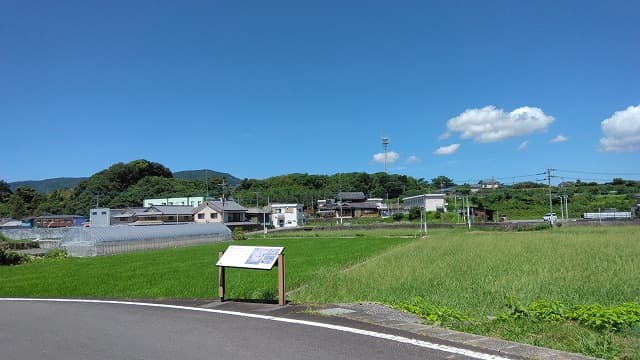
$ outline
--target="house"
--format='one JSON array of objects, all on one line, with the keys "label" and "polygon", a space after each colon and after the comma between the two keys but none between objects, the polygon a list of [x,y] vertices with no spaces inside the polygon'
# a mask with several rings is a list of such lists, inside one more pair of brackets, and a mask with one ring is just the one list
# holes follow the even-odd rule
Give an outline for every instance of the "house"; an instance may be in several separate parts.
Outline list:
[{"label": "house", "polygon": [[[124,209],[110,209],[110,225],[124,225],[134,223],[138,220],[138,214],[145,212],[148,209],[144,208],[126,208]],[[99,222],[101,224],[104,222],[100,219]],[[100,213],[94,216],[102,216]],[[94,209],[90,210],[93,212]],[[90,224],[93,226],[93,223]]]},{"label": "house", "polygon": [[131,208],[119,209],[97,208],[90,210],[90,221],[91,227],[101,227],[113,225],[154,225],[194,223],[192,211],[194,209],[190,206],[167,206],[159,205],[146,208]]},{"label": "house", "polygon": [[434,212],[436,211],[445,212],[448,210],[446,208],[447,204],[445,200],[445,194],[441,193],[437,194],[427,194],[419,195],[408,197],[403,199],[403,209],[406,211],[413,207],[418,207],[428,212]]},{"label": "house", "polygon": [[22,225],[22,221],[9,218],[0,218],[0,229],[19,229],[23,227]]},{"label": "house", "polygon": [[481,188],[484,189],[497,189],[500,187],[500,183],[494,179],[488,179],[490,180],[485,180],[480,182]]},{"label": "house", "polygon": [[40,216],[31,218],[30,221],[32,227],[49,228],[56,228],[76,226],[82,226],[86,219],[85,217],[77,215],[49,215],[45,216]]},{"label": "house", "polygon": [[180,197],[166,198],[144,199],[143,202],[143,207],[147,208],[152,206],[163,205],[175,205],[190,206],[193,208],[197,207],[207,199],[202,196],[197,196],[195,197]]},{"label": "house", "polygon": [[194,222],[193,211],[193,207],[186,205],[159,205],[155,206],[152,206],[141,212],[137,212],[136,214],[137,220],[131,225],[150,225],[169,224],[192,223]]},{"label": "house", "polygon": [[246,214],[248,210],[239,204],[232,200],[221,201],[217,200],[209,200],[204,202],[191,211],[193,215],[195,223],[222,223],[226,224],[231,223],[246,223]]},{"label": "house", "polygon": [[258,227],[265,227],[265,226],[269,227],[271,224],[271,210],[269,206],[253,208],[248,208],[246,214],[246,221],[254,224]]},{"label": "house", "polygon": [[383,203],[382,199],[367,199],[363,192],[339,192],[334,199],[322,200],[318,200],[318,216],[323,217],[350,218],[369,217],[377,217],[383,212],[387,212],[387,206]]},{"label": "house", "polygon": [[271,214],[271,222],[275,228],[291,227],[295,227],[306,224],[305,223],[304,209],[302,204],[297,204],[291,203],[289,204],[270,204]]}]

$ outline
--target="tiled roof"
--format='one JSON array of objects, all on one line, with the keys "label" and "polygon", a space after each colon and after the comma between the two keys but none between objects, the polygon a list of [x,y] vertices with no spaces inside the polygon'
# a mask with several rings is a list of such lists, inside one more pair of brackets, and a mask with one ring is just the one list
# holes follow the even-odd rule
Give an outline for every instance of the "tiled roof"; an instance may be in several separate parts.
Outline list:
[{"label": "tiled roof", "polygon": [[[205,202],[201,204],[196,208],[192,209],[192,213],[197,213],[201,211],[205,207],[209,207],[217,211],[221,211],[223,206],[222,201],[215,200],[211,200]],[[224,211],[228,211],[245,212],[248,210],[234,201],[229,200],[224,202]]]}]

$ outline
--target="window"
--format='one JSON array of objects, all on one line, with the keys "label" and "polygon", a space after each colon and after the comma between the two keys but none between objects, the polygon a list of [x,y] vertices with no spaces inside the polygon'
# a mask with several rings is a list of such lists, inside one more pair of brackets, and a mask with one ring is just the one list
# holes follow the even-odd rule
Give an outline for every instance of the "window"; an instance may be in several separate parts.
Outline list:
[{"label": "window", "polygon": [[97,215],[97,212],[92,212],[92,215]]},{"label": "window", "polygon": [[210,216],[211,219],[217,219],[218,214],[216,213],[211,213]]},{"label": "window", "polygon": [[203,220],[204,218],[204,213],[198,213],[197,216],[198,214],[198,219]]},{"label": "window", "polygon": [[102,215],[106,215],[106,211],[102,211],[101,213]]}]

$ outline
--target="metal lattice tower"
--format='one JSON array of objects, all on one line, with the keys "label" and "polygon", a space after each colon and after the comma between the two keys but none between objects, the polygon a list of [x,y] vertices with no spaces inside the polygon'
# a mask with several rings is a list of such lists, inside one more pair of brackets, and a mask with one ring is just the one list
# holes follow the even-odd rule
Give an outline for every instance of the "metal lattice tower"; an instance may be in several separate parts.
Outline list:
[{"label": "metal lattice tower", "polygon": [[384,151],[384,171],[387,172],[388,168],[388,167],[387,148],[390,141],[388,137],[382,137],[382,144]]}]

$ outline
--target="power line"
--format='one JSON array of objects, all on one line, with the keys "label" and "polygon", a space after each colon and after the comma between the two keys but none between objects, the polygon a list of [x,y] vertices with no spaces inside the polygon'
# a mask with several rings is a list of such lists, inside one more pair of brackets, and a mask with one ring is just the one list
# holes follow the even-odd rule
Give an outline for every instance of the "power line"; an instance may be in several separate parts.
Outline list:
[{"label": "power line", "polygon": [[558,172],[575,173],[582,174],[597,175],[618,176],[640,176],[640,173],[617,173],[597,172],[583,171],[563,170],[559,169],[557,170]]}]

